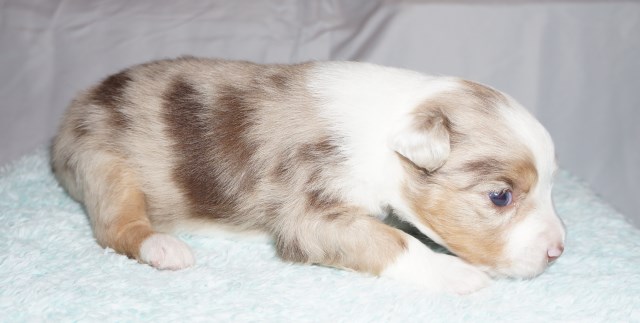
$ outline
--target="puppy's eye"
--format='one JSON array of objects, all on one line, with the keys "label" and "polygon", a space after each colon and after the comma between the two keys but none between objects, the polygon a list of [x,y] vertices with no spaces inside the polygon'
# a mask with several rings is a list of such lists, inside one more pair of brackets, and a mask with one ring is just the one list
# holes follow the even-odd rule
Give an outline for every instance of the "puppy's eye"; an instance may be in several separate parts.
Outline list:
[{"label": "puppy's eye", "polygon": [[509,205],[512,201],[512,192],[509,190],[504,190],[499,192],[493,191],[489,193],[489,197],[493,204],[497,206],[502,207]]}]

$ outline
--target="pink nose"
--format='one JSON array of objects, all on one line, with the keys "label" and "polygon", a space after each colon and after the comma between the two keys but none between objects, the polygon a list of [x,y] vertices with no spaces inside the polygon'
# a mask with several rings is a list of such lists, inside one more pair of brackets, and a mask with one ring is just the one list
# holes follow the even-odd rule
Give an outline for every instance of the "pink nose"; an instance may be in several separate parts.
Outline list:
[{"label": "pink nose", "polygon": [[548,263],[550,263],[554,261],[561,256],[564,250],[564,246],[563,244],[559,244],[559,245],[549,248],[547,252],[548,256]]}]

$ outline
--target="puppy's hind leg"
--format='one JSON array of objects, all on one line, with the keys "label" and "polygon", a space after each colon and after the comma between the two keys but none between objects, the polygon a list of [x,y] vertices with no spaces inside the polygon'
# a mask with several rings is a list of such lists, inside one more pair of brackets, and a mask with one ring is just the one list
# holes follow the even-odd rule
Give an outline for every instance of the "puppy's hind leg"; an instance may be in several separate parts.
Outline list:
[{"label": "puppy's hind leg", "polygon": [[152,229],[147,213],[145,195],[139,187],[134,173],[121,159],[103,153],[92,155],[90,166],[85,165],[83,189],[83,199],[92,224],[95,236],[99,244],[104,247],[109,247],[122,254],[157,268],[177,270],[193,265],[194,259],[190,249],[185,243],[170,235],[156,232]]}]

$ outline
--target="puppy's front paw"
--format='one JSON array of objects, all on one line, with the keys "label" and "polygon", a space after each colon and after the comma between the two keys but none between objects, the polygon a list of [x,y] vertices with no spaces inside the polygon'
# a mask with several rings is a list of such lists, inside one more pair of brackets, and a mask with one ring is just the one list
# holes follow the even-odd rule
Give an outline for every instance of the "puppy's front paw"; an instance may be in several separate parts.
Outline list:
[{"label": "puppy's front paw", "polygon": [[395,261],[383,271],[381,275],[387,277],[421,286],[433,292],[446,292],[458,294],[467,294],[478,290],[484,287],[490,283],[489,276],[477,268],[456,257],[448,255],[436,253],[432,251],[416,239],[411,237],[408,242],[407,249],[404,254],[400,255]]},{"label": "puppy's front paw", "polygon": [[182,241],[170,235],[158,233],[155,233],[143,241],[140,248],[140,261],[141,261],[159,269],[163,269],[178,270],[192,266],[195,262],[194,257],[189,247]]},{"label": "puppy's front paw", "polygon": [[488,285],[491,280],[488,275],[476,267],[465,262],[459,258],[453,256],[442,254],[435,254],[434,257],[434,269],[433,274],[439,283],[441,290],[458,294],[468,294],[476,291]]}]

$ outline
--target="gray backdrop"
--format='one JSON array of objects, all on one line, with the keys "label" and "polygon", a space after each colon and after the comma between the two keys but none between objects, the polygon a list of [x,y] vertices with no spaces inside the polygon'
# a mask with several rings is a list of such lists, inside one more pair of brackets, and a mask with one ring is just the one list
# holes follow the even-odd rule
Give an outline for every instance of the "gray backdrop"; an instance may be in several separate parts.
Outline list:
[{"label": "gray backdrop", "polygon": [[67,103],[77,91],[122,68],[152,59],[191,55],[251,60],[259,62],[295,62],[307,60],[360,60],[413,69],[432,74],[456,75],[486,83],[509,93],[530,109],[548,128],[555,140],[561,166],[589,182],[594,190],[640,225],[640,168],[640,131],[637,125],[640,120],[640,3],[636,1],[402,1],[340,0],[309,1],[297,0],[260,1],[163,1],[0,0],[0,165],[48,142]]}]

